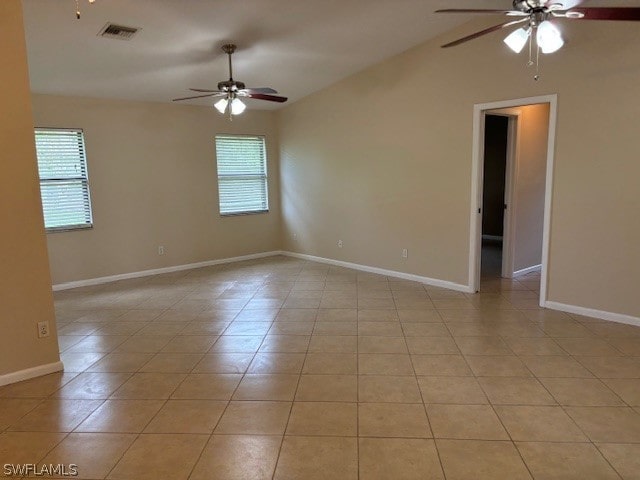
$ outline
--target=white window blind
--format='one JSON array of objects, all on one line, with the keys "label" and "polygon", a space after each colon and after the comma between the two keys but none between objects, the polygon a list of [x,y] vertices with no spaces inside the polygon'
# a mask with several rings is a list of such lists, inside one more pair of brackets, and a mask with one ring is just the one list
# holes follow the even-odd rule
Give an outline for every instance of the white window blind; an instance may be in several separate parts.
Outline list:
[{"label": "white window blind", "polygon": [[88,228],[92,226],[92,216],[89,191],[85,149],[82,130],[52,129],[43,129],[37,128],[35,132],[36,146],[40,184],[45,226],[48,231]]},{"label": "white window blind", "polygon": [[265,142],[263,137],[257,136],[220,135],[216,137],[216,148],[219,194],[220,215],[232,215],[263,212],[268,211],[268,193]]}]

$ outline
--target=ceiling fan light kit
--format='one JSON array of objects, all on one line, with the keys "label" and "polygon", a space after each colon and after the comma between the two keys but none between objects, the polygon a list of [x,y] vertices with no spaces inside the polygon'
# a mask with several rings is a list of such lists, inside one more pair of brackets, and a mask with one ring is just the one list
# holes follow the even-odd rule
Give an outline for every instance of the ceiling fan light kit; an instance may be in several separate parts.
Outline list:
[{"label": "ceiling fan light kit", "polygon": [[549,21],[545,20],[541,24],[537,26],[537,33],[536,35],[537,43],[543,53],[546,54],[554,53],[564,45],[564,41],[558,29]]},{"label": "ceiling fan light kit", "polygon": [[[443,45],[443,48],[453,47],[499,30],[524,23],[526,27],[521,27],[509,34],[503,41],[514,53],[520,53],[529,42],[529,66],[536,65],[535,81],[539,79],[538,71],[539,65],[539,53],[550,54],[559,50],[565,43],[560,31],[551,20],[565,18],[571,20],[601,20],[640,21],[640,7],[578,7],[582,0],[577,0],[578,6],[566,9],[563,3],[557,3],[552,0],[513,0],[513,10],[467,9],[451,9],[437,10],[436,13],[457,13],[503,15],[513,18],[522,17],[518,20],[510,20]],[[533,43],[535,39],[535,63],[533,59]]]},{"label": "ceiling fan light kit", "polygon": [[173,99],[173,101],[181,101],[200,98],[211,97],[223,97],[212,105],[222,114],[228,114],[230,120],[235,116],[243,113],[247,107],[241,98],[251,98],[282,103],[287,101],[286,97],[274,95],[278,92],[270,87],[253,88],[247,88],[244,83],[233,79],[232,56],[237,47],[233,44],[226,44],[221,47],[222,51],[228,55],[229,80],[218,83],[217,90],[212,90],[193,88],[189,90],[204,93],[203,95],[199,95]]},{"label": "ceiling fan light kit", "polygon": [[231,105],[231,114],[234,115],[238,115],[242,113],[246,108],[246,106],[240,99],[236,98],[232,100]]},{"label": "ceiling fan light kit", "polygon": [[519,28],[507,36],[503,41],[510,49],[516,53],[520,53],[529,40],[531,33],[531,28]]},{"label": "ceiling fan light kit", "polygon": [[229,102],[225,97],[214,104],[214,106],[221,114],[225,114]]},{"label": "ceiling fan light kit", "polygon": [[234,98],[231,102],[225,98],[223,98],[214,104],[214,106],[221,114],[225,114],[227,111],[227,109],[230,105],[230,115],[238,115],[242,113],[246,109],[246,105],[238,98]]}]

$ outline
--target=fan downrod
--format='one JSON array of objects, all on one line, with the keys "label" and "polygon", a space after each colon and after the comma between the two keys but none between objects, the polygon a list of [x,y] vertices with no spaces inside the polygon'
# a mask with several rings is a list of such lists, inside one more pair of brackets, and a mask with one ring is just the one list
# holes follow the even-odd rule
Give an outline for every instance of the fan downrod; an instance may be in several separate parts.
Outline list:
[{"label": "fan downrod", "polygon": [[[231,89],[236,82],[233,81],[232,55],[236,50],[237,46],[234,44],[228,43],[230,44],[224,44],[221,48],[228,56],[229,79],[228,82],[223,82],[219,83],[218,88],[221,90],[227,90]],[[227,89],[222,87],[227,83]],[[244,88],[244,84],[242,87],[236,87],[239,88]]]},{"label": "fan downrod", "polygon": [[236,51],[237,47],[235,44],[224,44],[221,48],[223,52],[229,55],[233,54]]}]

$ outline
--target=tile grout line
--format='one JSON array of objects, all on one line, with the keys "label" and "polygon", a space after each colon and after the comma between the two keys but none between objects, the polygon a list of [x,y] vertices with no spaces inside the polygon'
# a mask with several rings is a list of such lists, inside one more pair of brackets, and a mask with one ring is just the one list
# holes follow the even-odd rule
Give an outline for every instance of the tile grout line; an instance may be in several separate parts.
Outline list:
[{"label": "tile grout line", "polygon": [[[276,479],[275,478],[282,451],[287,430],[290,422],[293,409],[298,390],[302,376],[302,372],[304,368],[306,362],[311,340],[312,335],[310,335],[309,341],[305,354],[305,359],[301,368],[293,395],[289,412],[283,433],[282,434],[277,456],[273,468],[273,472],[271,476],[272,480]],[[312,334],[315,329],[315,319],[314,321],[314,327],[312,330]],[[316,310],[316,320],[317,318],[317,308]],[[293,287],[289,294],[293,291]],[[300,271],[298,275],[299,278]],[[279,310],[282,311],[282,308]]]},{"label": "tile grout line", "polygon": [[[265,334],[260,344],[254,353],[251,360],[248,364],[238,383],[231,394],[225,406],[211,432],[208,439],[193,465],[187,477],[190,479],[201,459],[204,452],[209,444],[215,436],[215,432],[228,408],[232,401],[233,397],[237,391],[248,370],[253,362],[261,347],[264,343],[267,334]],[[235,319],[243,311],[244,307],[242,308],[234,318]],[[226,328],[214,343],[215,345],[221,336],[222,337]],[[274,321],[269,324],[273,325]],[[208,351],[214,347],[212,346]],[[232,320],[229,325],[234,321]]]},{"label": "tile grout line", "polygon": [[356,461],[357,467],[356,474],[356,478],[360,480],[360,423],[360,391],[359,387],[360,383],[360,339],[359,328],[360,324],[359,315],[359,295],[360,287],[356,280],[356,357]]},{"label": "tile grout line", "polygon": [[[441,453],[436,440],[435,434],[431,425],[431,421],[428,410],[427,405],[425,401],[423,392],[419,382],[417,373],[415,367],[413,356],[409,353],[409,357],[414,373],[418,389],[427,421],[429,432],[431,436],[436,454],[442,473],[444,479],[446,480],[447,476],[444,466]],[[430,299],[432,301],[431,297],[425,289],[427,295]],[[405,340],[406,343],[406,337]]]},{"label": "tile grout line", "polygon": [[[112,467],[104,478],[108,478],[108,477],[117,467],[132,447],[140,438],[144,431],[153,421],[162,410],[168,403],[171,398],[171,396],[175,393],[188,377],[188,373],[176,386],[165,400],[161,407],[158,410],[148,421],[141,430],[141,431],[137,433],[135,439],[131,442],[129,446],[122,454]],[[208,442],[207,440],[203,446],[202,450],[192,469],[194,468]],[[136,373],[141,373],[140,371],[146,363],[139,367]],[[148,360],[151,361],[155,356]],[[222,414],[218,420],[219,421],[222,416]],[[176,304],[180,302],[178,301]],[[191,475],[191,471],[189,475]],[[226,405],[225,408],[226,411]]]},{"label": "tile grout line", "polygon": [[[168,403],[172,395],[182,384],[187,377],[187,374],[176,386],[164,401],[163,403],[154,415],[150,418],[136,435],[132,442],[129,445],[123,452],[104,477],[104,478],[108,478],[109,476],[117,467],[141,436],[146,429]],[[137,373],[143,373],[139,371],[157,355],[157,351],[154,356],[150,358],[148,362],[142,364],[130,378],[132,378]],[[126,382],[124,382],[119,388],[114,391],[110,397],[118,391]],[[162,348],[167,345],[172,340],[170,339]],[[158,317],[162,315],[161,313]]]},{"label": "tile grout line", "polygon": [[[547,393],[556,401],[557,405],[566,416],[570,419],[573,424],[582,434],[587,439],[586,443],[590,444],[600,453],[600,457],[607,463],[621,479],[621,476],[609,461],[602,453],[592,439],[566,410],[565,406],[561,404],[547,387],[534,372],[530,370],[533,376]],[[577,361],[571,353],[564,348],[552,337],[550,337],[559,347],[567,353],[569,357]],[[528,470],[529,468],[526,462],[518,445],[514,442],[515,447],[519,453],[523,461],[527,467]],[[601,379],[594,375],[600,382],[604,384]],[[593,371],[588,370],[593,376]],[[533,473],[529,470],[532,476],[533,478]],[[546,331],[544,336],[547,336]],[[579,364],[583,365],[578,361]],[[500,419],[501,423],[502,419]]]}]

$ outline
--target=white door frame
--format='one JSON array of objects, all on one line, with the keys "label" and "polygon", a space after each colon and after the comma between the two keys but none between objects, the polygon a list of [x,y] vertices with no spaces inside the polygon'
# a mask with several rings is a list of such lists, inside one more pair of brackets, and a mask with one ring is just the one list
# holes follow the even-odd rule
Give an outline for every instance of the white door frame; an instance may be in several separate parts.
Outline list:
[{"label": "white door frame", "polygon": [[483,187],[485,111],[523,106],[527,105],[548,103],[550,107],[547,152],[544,215],[540,296],[540,306],[544,306],[547,299],[548,271],[552,195],[553,191],[553,178],[558,99],[557,94],[548,95],[493,102],[474,105],[473,122],[472,176],[471,193],[470,230],[469,275],[469,289],[473,292],[479,291],[481,269],[482,201]]}]

